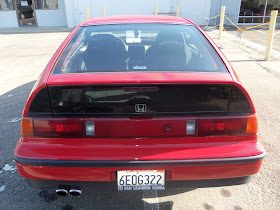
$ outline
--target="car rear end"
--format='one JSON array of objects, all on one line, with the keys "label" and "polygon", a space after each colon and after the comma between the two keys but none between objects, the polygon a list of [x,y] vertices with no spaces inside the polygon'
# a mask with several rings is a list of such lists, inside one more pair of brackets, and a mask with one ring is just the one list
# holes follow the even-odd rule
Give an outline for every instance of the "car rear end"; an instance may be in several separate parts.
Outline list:
[{"label": "car rear end", "polygon": [[[55,188],[63,186],[67,191],[74,186],[79,189],[88,186],[94,188],[107,186],[112,190],[162,190],[175,187],[184,188],[196,186],[202,187],[241,184],[247,182],[249,176],[257,173],[260,169],[265,152],[261,144],[258,140],[256,111],[248,94],[231,72],[231,68],[216,48],[210,44],[208,38],[193,24],[130,23],[128,24],[81,26],[72,33],[58,54],[54,56],[51,66],[42,76],[27,102],[22,119],[22,136],[15,150],[15,157],[20,174],[27,179],[31,186],[43,188]],[[179,33],[169,32],[172,28]]]}]

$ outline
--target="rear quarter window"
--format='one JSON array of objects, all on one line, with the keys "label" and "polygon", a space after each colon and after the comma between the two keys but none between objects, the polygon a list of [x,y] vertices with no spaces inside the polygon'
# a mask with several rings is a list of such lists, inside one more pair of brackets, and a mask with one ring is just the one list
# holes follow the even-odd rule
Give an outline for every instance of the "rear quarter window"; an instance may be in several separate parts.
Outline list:
[{"label": "rear quarter window", "polygon": [[97,72],[150,72],[154,71],[165,72],[227,72],[225,67],[219,56],[205,37],[195,26],[191,25],[153,24],[116,24],[114,25],[102,25],[82,26],[76,33],[66,47],[56,63],[53,74],[84,73]]}]

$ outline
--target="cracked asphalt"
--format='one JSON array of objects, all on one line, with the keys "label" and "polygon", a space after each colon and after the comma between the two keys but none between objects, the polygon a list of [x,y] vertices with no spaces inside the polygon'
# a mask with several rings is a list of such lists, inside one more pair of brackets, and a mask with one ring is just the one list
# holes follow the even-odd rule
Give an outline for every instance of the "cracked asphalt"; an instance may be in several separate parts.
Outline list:
[{"label": "cracked asphalt", "polygon": [[54,190],[49,190],[30,188],[18,173],[13,158],[13,152],[20,135],[20,120],[23,108],[33,85],[54,52],[67,35],[67,32],[49,33],[10,33],[0,34],[0,209],[10,210],[21,209],[61,209],[65,210],[78,209],[199,209],[205,210],[223,209],[229,210],[256,209],[280,209],[280,166],[279,162],[280,146],[279,142],[280,136],[279,132],[280,122],[280,76],[279,62],[262,62],[263,56],[253,51],[250,54],[240,49],[236,43],[227,39],[219,40],[215,34],[208,32],[213,39],[220,47],[231,62],[249,92],[256,106],[259,118],[259,135],[267,151],[267,156],[264,160],[263,166],[259,174],[255,175],[250,183],[239,186],[178,190],[163,192],[157,192],[105,193],[85,193],[80,198],[66,197],[57,197]]}]

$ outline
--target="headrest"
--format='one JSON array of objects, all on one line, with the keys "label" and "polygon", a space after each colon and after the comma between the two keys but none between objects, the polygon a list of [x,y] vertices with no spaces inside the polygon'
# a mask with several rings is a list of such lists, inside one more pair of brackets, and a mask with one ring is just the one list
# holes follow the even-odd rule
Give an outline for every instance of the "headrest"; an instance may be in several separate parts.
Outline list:
[{"label": "headrest", "polygon": [[178,42],[183,43],[184,41],[182,34],[180,32],[168,31],[160,31],[157,36],[156,38],[156,42],[158,43],[174,41]]},{"label": "headrest", "polygon": [[127,57],[127,51],[126,51],[124,43],[121,40],[110,34],[97,34],[95,35],[94,35],[89,39],[87,49],[86,51],[89,52],[106,52],[111,54],[115,54],[119,56],[120,57]]}]

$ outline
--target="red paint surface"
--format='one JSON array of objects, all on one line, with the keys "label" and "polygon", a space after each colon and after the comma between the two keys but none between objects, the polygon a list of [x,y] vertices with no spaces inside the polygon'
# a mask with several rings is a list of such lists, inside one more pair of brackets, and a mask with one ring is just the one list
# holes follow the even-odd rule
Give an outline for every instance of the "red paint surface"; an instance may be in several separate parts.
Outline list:
[{"label": "red paint surface", "polygon": [[133,168],[83,168],[61,167],[51,167],[29,166],[25,166],[17,164],[20,174],[24,177],[34,179],[54,180],[77,181],[94,181],[98,182],[105,181],[116,181],[116,171],[121,170],[166,170],[167,180],[188,180],[211,179],[218,179],[223,178],[248,176],[257,173],[260,169],[262,162],[261,160],[260,162],[247,164],[226,165],[202,166],[174,167],[154,167],[150,168],[148,167],[142,168],[137,167]]},{"label": "red paint surface", "polygon": [[253,156],[262,154],[264,150],[260,143],[256,140],[256,136],[222,137],[197,137],[175,138],[144,138],[140,139],[132,138],[116,138],[112,139],[94,138],[82,138],[78,139],[70,138],[30,138],[25,137],[20,140],[16,148],[15,155],[22,158],[39,159],[64,160],[135,160],[136,157],[140,160],[176,160],[199,159],[225,158]]},{"label": "red paint surface", "polygon": [[112,24],[131,23],[155,23],[184,24],[193,24],[192,22],[186,19],[181,17],[169,16],[144,15],[138,16],[140,15],[130,15],[128,16],[115,16],[91,18],[81,23],[81,25],[93,25],[108,24]]},{"label": "red paint surface", "polygon": [[150,72],[148,73],[126,72],[120,73],[100,73],[78,74],[74,76],[70,74],[51,75],[47,81],[48,86],[63,85],[92,84],[142,84],[149,83],[147,84],[170,83],[214,83],[221,84],[219,83],[228,84],[232,84],[233,82],[230,74],[226,73],[177,73],[161,73],[163,72],[155,73]]}]

